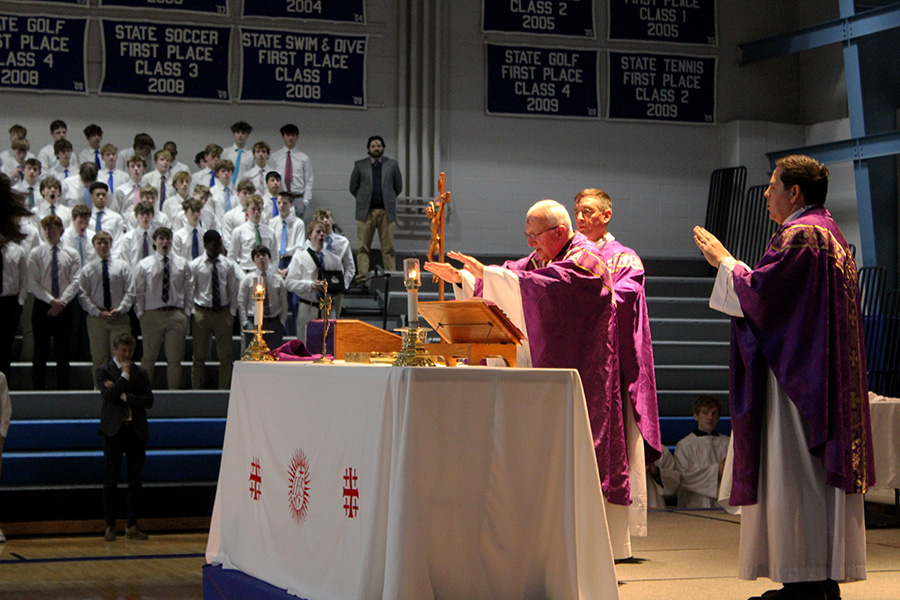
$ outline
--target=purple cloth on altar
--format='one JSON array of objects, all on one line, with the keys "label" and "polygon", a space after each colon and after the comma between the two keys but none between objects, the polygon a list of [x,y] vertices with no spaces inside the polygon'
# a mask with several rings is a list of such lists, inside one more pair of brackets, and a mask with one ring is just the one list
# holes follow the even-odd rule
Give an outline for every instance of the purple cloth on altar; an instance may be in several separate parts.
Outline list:
[{"label": "purple cloth on altar", "polygon": [[773,370],[776,378],[807,423],[809,452],[823,460],[826,472],[826,483],[850,493],[862,493],[875,481],[862,324],[856,266],[845,239],[826,209],[815,206],[777,231],[753,272],[738,264],[733,273],[734,286],[745,318],[732,318],[731,367],[731,419],[734,436],[734,466],[731,505],[755,504],[757,499],[768,368]]},{"label": "purple cloth on altar", "polygon": [[[534,253],[517,261],[508,261],[501,266],[516,273],[519,283],[532,363],[535,368],[575,368],[579,373],[585,395],[602,488],[608,500],[613,504],[630,505],[631,497],[621,403],[614,404],[619,397],[618,360],[615,351],[615,310],[611,280],[607,266],[599,256],[596,246],[580,233],[576,233],[561,257],[548,264],[536,261]],[[475,290],[476,295],[481,295],[483,282],[478,279]]]},{"label": "purple cloth on altar", "polygon": [[311,362],[320,358],[322,354],[311,354],[301,340],[295,339],[289,341],[272,351],[273,355],[280,361],[290,361]]},{"label": "purple cloth on altar", "polygon": [[610,240],[599,246],[600,256],[606,263],[610,271],[616,303],[616,323],[619,361],[620,365],[620,390],[627,390],[638,427],[645,443],[645,462],[650,465],[661,456],[661,444],[659,424],[659,416],[652,345],[644,282],[645,271],[641,260],[634,251],[615,240]]}]

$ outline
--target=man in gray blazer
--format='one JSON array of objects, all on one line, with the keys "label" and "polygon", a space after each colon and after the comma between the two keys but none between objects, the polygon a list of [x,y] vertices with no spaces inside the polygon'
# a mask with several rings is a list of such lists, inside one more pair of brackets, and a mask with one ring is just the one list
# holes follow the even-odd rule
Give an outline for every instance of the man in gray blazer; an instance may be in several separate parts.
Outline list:
[{"label": "man in gray blazer", "polygon": [[380,136],[371,136],[368,141],[368,157],[355,162],[350,181],[349,191],[356,197],[356,217],[359,243],[357,277],[362,279],[369,270],[370,262],[370,246],[376,229],[378,229],[385,271],[396,271],[395,253],[393,241],[396,221],[396,200],[403,187],[399,163],[395,160],[384,157],[384,139]]},{"label": "man in gray blazer", "polygon": [[137,527],[137,514],[139,510],[141,490],[141,476],[144,464],[149,433],[146,410],[152,407],[154,399],[147,372],[131,360],[137,341],[128,333],[122,333],[114,340],[114,358],[96,370],[96,383],[101,392],[102,402],[100,432],[104,440],[105,475],[103,493],[103,507],[106,526],[104,541],[116,541],[115,497],[118,478],[123,456],[126,458],[128,486],[127,501],[127,521],[126,538],[145,541],[149,537]]}]

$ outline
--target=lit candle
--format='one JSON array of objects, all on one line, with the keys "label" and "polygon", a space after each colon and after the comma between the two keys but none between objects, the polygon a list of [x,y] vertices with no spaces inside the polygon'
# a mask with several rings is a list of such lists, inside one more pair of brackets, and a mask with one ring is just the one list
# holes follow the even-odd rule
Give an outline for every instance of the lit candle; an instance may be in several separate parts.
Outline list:
[{"label": "lit candle", "polygon": [[411,328],[417,327],[418,321],[418,289],[421,285],[419,265],[418,259],[412,258],[404,259],[404,280],[405,286],[408,292],[408,305],[407,326]]},{"label": "lit candle", "polygon": [[260,277],[256,277],[255,291],[253,295],[255,305],[255,323],[258,329],[262,329],[264,309],[265,289],[264,280]]}]

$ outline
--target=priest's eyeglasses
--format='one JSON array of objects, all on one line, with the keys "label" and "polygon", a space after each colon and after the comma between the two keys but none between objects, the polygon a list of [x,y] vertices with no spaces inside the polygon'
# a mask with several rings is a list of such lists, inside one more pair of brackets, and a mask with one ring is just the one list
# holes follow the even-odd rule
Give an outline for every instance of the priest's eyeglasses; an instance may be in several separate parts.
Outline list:
[{"label": "priest's eyeglasses", "polygon": [[527,232],[523,234],[528,241],[534,240],[544,233],[550,231],[559,227],[560,225],[555,226],[551,227],[536,233],[527,233]]}]

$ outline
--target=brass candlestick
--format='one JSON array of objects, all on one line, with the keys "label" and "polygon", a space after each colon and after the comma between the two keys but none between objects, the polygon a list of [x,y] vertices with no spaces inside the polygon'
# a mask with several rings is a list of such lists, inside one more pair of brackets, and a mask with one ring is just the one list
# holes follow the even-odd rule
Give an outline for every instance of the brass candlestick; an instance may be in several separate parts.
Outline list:
[{"label": "brass candlestick", "polygon": [[418,258],[404,259],[404,285],[408,293],[408,300],[407,327],[397,330],[404,333],[403,346],[393,364],[395,366],[436,366],[425,350],[423,337],[428,328],[418,328],[418,289],[421,285],[419,265]]},{"label": "brass candlestick", "polygon": [[330,326],[330,321],[329,317],[332,304],[332,299],[328,292],[328,280],[324,279],[323,297],[319,300],[319,307],[323,314],[324,321],[323,328],[323,335],[322,354],[320,358],[315,360],[313,364],[333,364],[333,360],[327,356],[327,345],[328,333]]},{"label": "brass candlestick", "polygon": [[246,349],[241,358],[242,361],[259,361],[264,362],[277,360],[268,347],[262,335],[273,331],[262,330],[262,322],[263,318],[265,294],[266,294],[264,278],[258,276],[253,291],[254,309],[254,320],[256,324],[256,328],[252,330],[245,330],[242,332],[251,334],[254,336],[251,342]]}]

